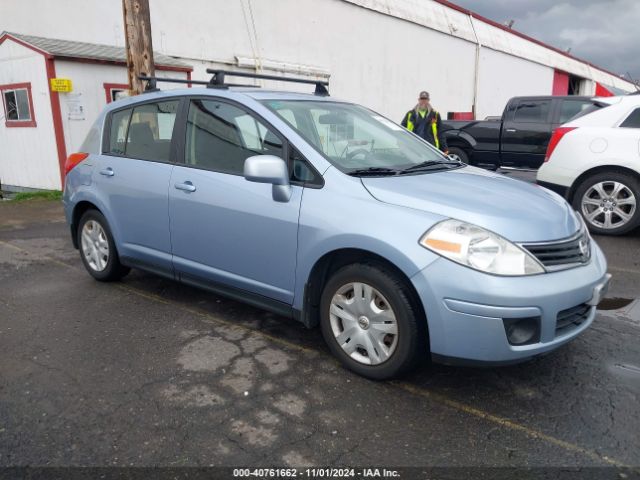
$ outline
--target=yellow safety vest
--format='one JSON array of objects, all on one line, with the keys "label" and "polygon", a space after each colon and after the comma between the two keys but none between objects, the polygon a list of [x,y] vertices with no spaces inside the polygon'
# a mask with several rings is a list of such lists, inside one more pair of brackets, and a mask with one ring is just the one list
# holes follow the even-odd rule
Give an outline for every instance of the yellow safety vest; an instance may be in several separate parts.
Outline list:
[{"label": "yellow safety vest", "polygon": [[[434,118],[436,121],[432,121],[431,124],[432,132],[434,137],[435,143],[436,148],[439,148],[439,142],[437,125],[437,120],[438,112],[434,112]],[[407,130],[413,132],[415,128],[414,124],[411,120],[412,115],[412,111],[407,113]]]}]

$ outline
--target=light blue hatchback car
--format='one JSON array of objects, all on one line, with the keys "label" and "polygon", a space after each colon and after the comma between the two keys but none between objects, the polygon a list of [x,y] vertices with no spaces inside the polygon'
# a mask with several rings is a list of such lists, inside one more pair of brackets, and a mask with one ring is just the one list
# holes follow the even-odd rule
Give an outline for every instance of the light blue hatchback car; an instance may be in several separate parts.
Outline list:
[{"label": "light blue hatchback car", "polygon": [[518,362],[550,351],[576,337],[590,325],[609,281],[605,258],[576,213],[560,196],[540,187],[452,161],[413,134],[365,107],[329,98],[320,83],[315,94],[287,93],[225,86],[222,72],[215,73],[209,88],[153,91],[109,104],[96,121],[80,150],[68,158],[64,203],[73,241],[89,273],[99,281],[118,280],[134,267],[209,290],[300,320],[308,327],[319,325],[330,350],[349,368],[372,379],[393,377],[428,356],[440,362],[490,365]]}]

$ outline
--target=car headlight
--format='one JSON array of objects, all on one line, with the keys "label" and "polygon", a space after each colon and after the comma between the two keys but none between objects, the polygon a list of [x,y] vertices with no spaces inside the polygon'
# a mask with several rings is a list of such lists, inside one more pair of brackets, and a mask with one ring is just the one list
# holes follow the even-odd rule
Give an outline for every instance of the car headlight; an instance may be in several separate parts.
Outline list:
[{"label": "car headlight", "polygon": [[448,219],[437,224],[424,234],[420,240],[420,244],[426,248],[438,254],[458,263],[483,272],[499,275],[514,276],[544,273],[545,269],[534,257],[523,249],[502,237],[494,233],[477,226],[454,219]]}]

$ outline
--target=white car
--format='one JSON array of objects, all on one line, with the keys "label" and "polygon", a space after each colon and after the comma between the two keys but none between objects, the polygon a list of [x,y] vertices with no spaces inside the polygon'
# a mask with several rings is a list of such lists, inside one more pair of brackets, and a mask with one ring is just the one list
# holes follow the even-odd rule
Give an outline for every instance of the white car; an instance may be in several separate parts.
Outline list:
[{"label": "white car", "polygon": [[591,232],[599,234],[616,235],[627,233],[640,225],[640,93],[625,96],[598,98],[598,104],[589,108],[565,124],[555,129],[548,146],[544,162],[537,174],[537,183],[564,196],[584,218]]}]

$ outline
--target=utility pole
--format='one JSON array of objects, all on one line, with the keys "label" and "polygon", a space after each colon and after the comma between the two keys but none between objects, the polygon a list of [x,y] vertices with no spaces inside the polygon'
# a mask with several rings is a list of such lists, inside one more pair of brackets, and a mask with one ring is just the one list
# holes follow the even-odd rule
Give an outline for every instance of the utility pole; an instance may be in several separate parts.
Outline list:
[{"label": "utility pole", "polygon": [[149,0],[123,0],[123,10],[128,74],[129,90],[129,95],[136,95],[142,93],[144,89],[144,85],[142,81],[138,79],[139,75],[155,76],[155,68],[153,56],[150,16]]}]

